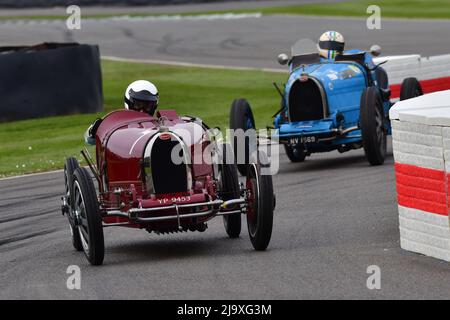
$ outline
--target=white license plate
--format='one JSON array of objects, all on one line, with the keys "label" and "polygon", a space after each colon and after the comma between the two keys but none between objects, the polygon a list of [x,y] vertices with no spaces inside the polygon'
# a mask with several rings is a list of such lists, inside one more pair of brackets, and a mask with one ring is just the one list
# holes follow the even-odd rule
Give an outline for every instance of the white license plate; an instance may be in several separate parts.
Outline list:
[{"label": "white license plate", "polygon": [[289,139],[289,144],[292,145],[296,145],[300,143],[301,144],[309,143],[313,143],[318,142],[318,137],[314,136],[301,136],[303,137],[293,138]]},{"label": "white license plate", "polygon": [[300,139],[301,143],[313,143],[318,142],[318,138],[315,136],[307,136],[305,137],[301,137]]}]

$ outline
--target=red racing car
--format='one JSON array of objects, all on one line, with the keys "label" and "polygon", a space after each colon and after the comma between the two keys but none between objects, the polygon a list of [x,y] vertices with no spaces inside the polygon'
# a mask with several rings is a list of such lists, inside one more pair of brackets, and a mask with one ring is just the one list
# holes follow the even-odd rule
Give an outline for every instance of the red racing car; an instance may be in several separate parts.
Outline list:
[{"label": "red racing car", "polygon": [[241,230],[241,214],[245,214],[251,242],[255,250],[266,250],[271,237],[275,202],[271,175],[261,175],[262,163],[269,163],[261,151],[257,159],[249,164],[245,184],[239,182],[232,149],[226,144],[220,144],[205,124],[198,118],[178,116],[174,110],[162,110],[154,117],[137,111],[121,110],[112,112],[103,118],[96,129],[96,161],[93,160],[86,149],[81,152],[91,169],[80,167],[75,157],[67,158],[64,171],[65,183],[65,194],[62,198],[62,213],[68,217],[73,245],[77,251],[83,251],[89,262],[94,265],[102,265],[104,257],[104,245],[103,226],[118,226],[143,229],[159,234],[186,231],[206,231],[207,221],[217,216],[223,216],[226,231],[230,238],[239,237]]}]

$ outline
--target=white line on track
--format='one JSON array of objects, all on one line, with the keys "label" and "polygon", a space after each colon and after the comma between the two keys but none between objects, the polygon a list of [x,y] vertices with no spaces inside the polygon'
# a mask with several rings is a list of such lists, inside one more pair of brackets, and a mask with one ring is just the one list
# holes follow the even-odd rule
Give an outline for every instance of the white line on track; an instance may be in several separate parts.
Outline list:
[{"label": "white line on track", "polygon": [[124,58],[112,56],[103,56],[100,58],[107,60],[123,62],[143,63],[150,64],[169,65],[174,66],[193,67],[214,69],[235,70],[258,71],[272,72],[279,73],[287,73],[288,70],[272,68],[259,68],[245,67],[231,66],[208,64],[200,64],[183,62],[173,61],[160,60],[146,59],[138,59]]},{"label": "white line on track", "polygon": [[65,171],[62,169],[58,169],[60,170],[49,171],[36,173],[26,174],[15,176],[0,178],[0,181],[12,180],[22,178],[32,177],[34,176],[45,175],[55,173],[59,173]]},{"label": "white line on track", "polygon": [[132,16],[126,15],[122,16],[118,16],[107,18],[103,18],[102,20],[106,21],[110,20],[115,21],[169,21],[175,21],[188,20],[192,21],[205,20],[233,20],[238,19],[259,18],[263,15],[260,13],[237,14],[231,13],[225,13],[223,14],[218,14],[184,15],[171,15],[149,16]]},{"label": "white line on track", "polygon": [[[261,18],[263,14],[256,12],[258,13],[234,14],[236,13],[212,14],[178,15],[140,16],[120,15],[109,17],[102,17],[98,18],[90,17],[82,18],[82,22],[112,22],[121,21],[142,22],[140,21],[149,22],[163,22],[192,21],[204,21],[227,20],[248,19]],[[65,23],[65,19],[34,19],[28,20],[24,19],[10,20],[7,19],[0,22],[0,24],[13,25],[38,25],[61,24]]]}]

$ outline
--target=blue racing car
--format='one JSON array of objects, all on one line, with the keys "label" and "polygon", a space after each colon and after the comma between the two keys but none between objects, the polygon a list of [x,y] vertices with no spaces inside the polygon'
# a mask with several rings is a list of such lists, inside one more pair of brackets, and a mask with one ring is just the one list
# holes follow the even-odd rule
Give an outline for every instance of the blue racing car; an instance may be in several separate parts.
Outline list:
[{"label": "blue racing car", "polygon": [[[336,150],[343,152],[363,147],[368,161],[372,165],[383,165],[386,153],[386,137],[391,130],[388,118],[389,110],[392,105],[387,74],[381,66],[384,62],[375,65],[371,56],[378,56],[381,50],[379,46],[372,46],[370,52],[357,50],[335,51],[330,59],[330,50],[326,50],[322,56],[315,43],[310,40],[300,40],[292,47],[291,58],[284,54],[277,56],[280,64],[289,66],[289,77],[284,87],[284,93],[275,85],[282,98],[280,109],[274,114],[273,127],[268,127],[271,132],[270,136],[283,144],[288,158],[293,162],[301,162],[312,153]],[[250,105],[245,99],[236,99],[232,105],[230,115],[230,128],[247,130],[255,127],[255,123]],[[402,81],[402,100],[422,94],[420,83],[414,78],[409,78]],[[239,171],[245,175],[246,166],[238,164]],[[326,49],[334,48],[325,45]]]}]

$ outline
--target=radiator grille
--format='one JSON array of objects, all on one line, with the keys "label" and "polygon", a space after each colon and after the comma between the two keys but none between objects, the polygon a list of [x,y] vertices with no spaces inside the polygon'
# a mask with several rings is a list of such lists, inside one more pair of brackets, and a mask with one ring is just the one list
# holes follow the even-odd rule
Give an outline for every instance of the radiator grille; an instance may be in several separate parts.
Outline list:
[{"label": "radiator grille", "polygon": [[157,138],[154,143],[151,151],[150,162],[152,174],[154,190],[156,194],[161,194],[181,192],[187,191],[188,180],[187,175],[186,163],[175,163],[172,159],[172,150],[180,150],[178,155],[182,160],[183,154],[183,150],[180,146],[178,141],[170,139],[164,140]]},{"label": "radiator grille", "polygon": [[290,121],[294,122],[314,120],[319,120],[324,118],[324,107],[321,90],[318,86],[311,78],[306,81],[302,82],[298,80],[294,82],[289,93],[289,113]]}]

